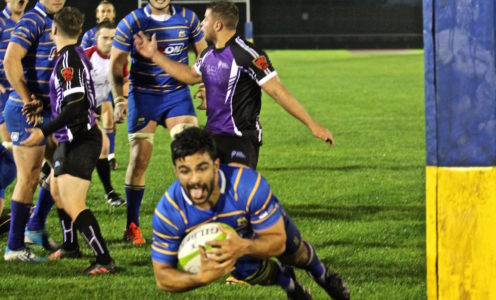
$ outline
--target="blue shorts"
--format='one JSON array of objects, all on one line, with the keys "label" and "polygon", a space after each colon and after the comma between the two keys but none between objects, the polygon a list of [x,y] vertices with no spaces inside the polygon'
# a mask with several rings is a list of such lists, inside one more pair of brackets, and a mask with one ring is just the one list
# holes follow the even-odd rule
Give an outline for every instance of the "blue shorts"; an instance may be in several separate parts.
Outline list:
[{"label": "blue shorts", "polygon": [[196,116],[191,96],[188,88],[184,88],[167,94],[154,94],[142,93],[132,89],[130,91],[128,101],[128,133],[135,133],[142,129],[147,125],[149,121],[155,121],[160,125],[165,126],[165,120],[172,117],[181,116]]},{"label": "blue shorts", "polygon": [[112,92],[109,92],[108,96],[107,97],[104,101],[106,102],[110,102],[113,103],[113,97]]},{"label": "blue shorts", "polygon": [[0,144],[0,189],[4,189],[15,179],[16,175],[16,168],[12,154]]},{"label": "blue shorts", "polygon": [[[33,125],[28,124],[26,117],[22,113],[23,103],[11,100],[9,100],[6,106],[4,111],[5,121],[7,126],[7,130],[11,133],[11,138],[13,145],[19,146],[22,141],[28,138],[30,134],[26,132],[26,128],[33,128]],[[42,119],[37,127],[41,127],[44,122],[50,122],[51,118],[51,109],[44,109],[42,113]],[[46,140],[45,138],[39,145],[46,145]]]},{"label": "blue shorts", "polygon": [[0,124],[1,124],[5,123],[4,112],[5,107],[9,96],[10,92],[8,92],[0,94]]},{"label": "blue shorts", "polygon": [[[266,259],[245,256],[238,259],[235,266],[235,270],[230,274],[235,278],[239,280],[244,280],[249,277],[257,273],[261,267],[263,267]],[[302,242],[301,235],[296,225],[283,209],[281,211],[284,218],[284,222],[286,234],[286,248],[285,252],[280,256],[282,257],[289,256],[296,253]]]}]

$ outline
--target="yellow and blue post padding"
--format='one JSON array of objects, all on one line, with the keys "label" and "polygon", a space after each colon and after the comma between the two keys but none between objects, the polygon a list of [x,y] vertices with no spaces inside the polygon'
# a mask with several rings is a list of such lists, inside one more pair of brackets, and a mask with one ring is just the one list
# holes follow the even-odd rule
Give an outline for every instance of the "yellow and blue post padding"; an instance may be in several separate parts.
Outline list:
[{"label": "yellow and blue post padding", "polygon": [[427,290],[428,299],[496,299],[496,82],[496,10],[495,1],[482,0],[462,1],[436,0],[423,0],[425,69],[426,160],[426,222]]}]

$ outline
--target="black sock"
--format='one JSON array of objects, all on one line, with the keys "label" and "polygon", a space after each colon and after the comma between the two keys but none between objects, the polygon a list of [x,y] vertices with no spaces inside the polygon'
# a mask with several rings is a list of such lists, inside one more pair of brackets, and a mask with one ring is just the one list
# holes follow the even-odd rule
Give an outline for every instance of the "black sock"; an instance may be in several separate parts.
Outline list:
[{"label": "black sock", "polygon": [[111,182],[111,170],[107,158],[102,158],[104,159],[98,159],[96,166],[97,172],[104,187],[105,191],[106,195],[107,194],[113,190],[113,188]]},{"label": "black sock", "polygon": [[107,248],[104,240],[101,233],[98,222],[92,212],[88,208],[79,214],[74,222],[74,224],[95,254],[97,263],[105,265],[110,263],[111,259]]},{"label": "black sock", "polygon": [[68,214],[62,209],[57,208],[57,210],[62,229],[63,235],[63,243],[61,248],[65,250],[71,251],[79,248],[77,237],[77,233],[74,227],[72,220]]}]

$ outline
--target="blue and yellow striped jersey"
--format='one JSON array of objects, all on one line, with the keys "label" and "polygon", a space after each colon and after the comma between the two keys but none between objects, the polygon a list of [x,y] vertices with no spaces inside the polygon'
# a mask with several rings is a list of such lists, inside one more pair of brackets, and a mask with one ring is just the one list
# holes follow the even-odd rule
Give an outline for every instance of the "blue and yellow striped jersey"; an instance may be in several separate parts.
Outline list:
[{"label": "blue and yellow striped jersey", "polygon": [[85,33],[82,38],[81,45],[82,48],[85,49],[89,48],[95,45],[96,45],[96,31],[97,27],[96,26],[85,32]]},{"label": "blue and yellow striped jersey", "polygon": [[16,23],[15,21],[11,19],[11,11],[6,7],[0,14],[0,82],[6,89],[10,88],[10,84],[7,79],[5,74],[3,62],[8,44],[13,30]]},{"label": "blue and yellow striped jersey", "polygon": [[[36,95],[45,105],[49,105],[49,81],[55,62],[57,54],[56,47],[50,36],[51,30],[52,20],[47,14],[45,7],[39,1],[33,9],[24,14],[16,25],[11,37],[10,42],[16,43],[26,49],[27,53],[22,62],[25,77],[30,92]],[[13,91],[9,97],[15,100],[21,100],[16,91]]]},{"label": "blue and yellow striped jersey", "polygon": [[188,64],[188,46],[199,41],[203,38],[203,33],[201,30],[200,21],[195,13],[188,9],[179,6],[171,5],[172,16],[166,20],[159,20],[151,14],[149,4],[143,8],[136,9],[119,22],[112,45],[118,49],[131,53],[131,62],[130,81],[131,87],[141,92],[154,93],[167,93],[186,86],[180,83],[170,76],[161,68],[151,62],[151,60],[144,58],[137,53],[135,48],[133,35],[141,31],[149,37],[156,34],[158,48],[162,51],[170,58],[176,61]]},{"label": "blue and yellow striped jersey", "polygon": [[282,215],[282,209],[278,199],[274,196],[268,183],[259,173],[252,169],[233,167],[222,164],[218,172],[221,195],[215,207],[208,210],[200,210],[192,203],[187,194],[181,186],[178,180],[172,184],[157,205],[153,218],[153,229],[152,260],[176,266],[177,262],[177,252],[180,244],[185,235],[200,225],[211,222],[221,222],[229,225],[237,231],[239,235],[245,238],[254,237],[254,231],[267,229],[275,224]]}]

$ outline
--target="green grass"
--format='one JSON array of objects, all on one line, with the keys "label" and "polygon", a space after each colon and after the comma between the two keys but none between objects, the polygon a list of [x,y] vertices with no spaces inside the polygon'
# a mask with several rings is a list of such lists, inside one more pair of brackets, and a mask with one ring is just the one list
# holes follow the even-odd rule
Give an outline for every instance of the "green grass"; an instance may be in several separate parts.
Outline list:
[{"label": "green grass", "polygon": [[[350,286],[353,299],[425,299],[425,250],[424,165],[423,55],[418,51],[400,55],[351,54],[346,51],[268,51],[269,55],[283,82],[318,122],[327,126],[334,135],[337,145],[331,148],[311,136],[310,132],[268,97],[264,96],[261,117],[264,133],[264,144],[261,149],[259,170],[270,182],[273,190],[298,225],[304,238],[313,242],[321,259],[341,273]],[[90,249],[84,246],[84,259],[34,264],[0,262],[0,298],[102,298],[119,299],[123,298],[240,299],[283,299],[286,295],[277,287],[226,286],[222,280],[191,292],[178,295],[163,293],[156,288],[150,258],[150,245],[135,249],[121,241],[125,220],[125,208],[111,209],[104,201],[102,188],[95,174],[87,202],[97,216],[112,254],[120,269],[116,275],[88,278],[77,274],[91,259]],[[147,185],[141,213],[142,228],[146,239],[151,240],[151,219],[155,205],[165,190],[174,179],[169,150],[170,139],[166,131],[159,127],[155,140],[155,149],[147,174]],[[117,146],[118,171],[113,172],[113,182],[121,194],[128,155],[126,128],[121,124],[118,129]],[[301,282],[310,288],[315,299],[325,299],[325,294],[303,271],[297,271]],[[61,240],[56,213],[52,210],[46,227],[55,239]],[[205,123],[204,113],[199,111],[200,125]],[[6,246],[6,235],[0,241],[1,250]],[[44,254],[42,250],[36,249],[37,253]]]}]

